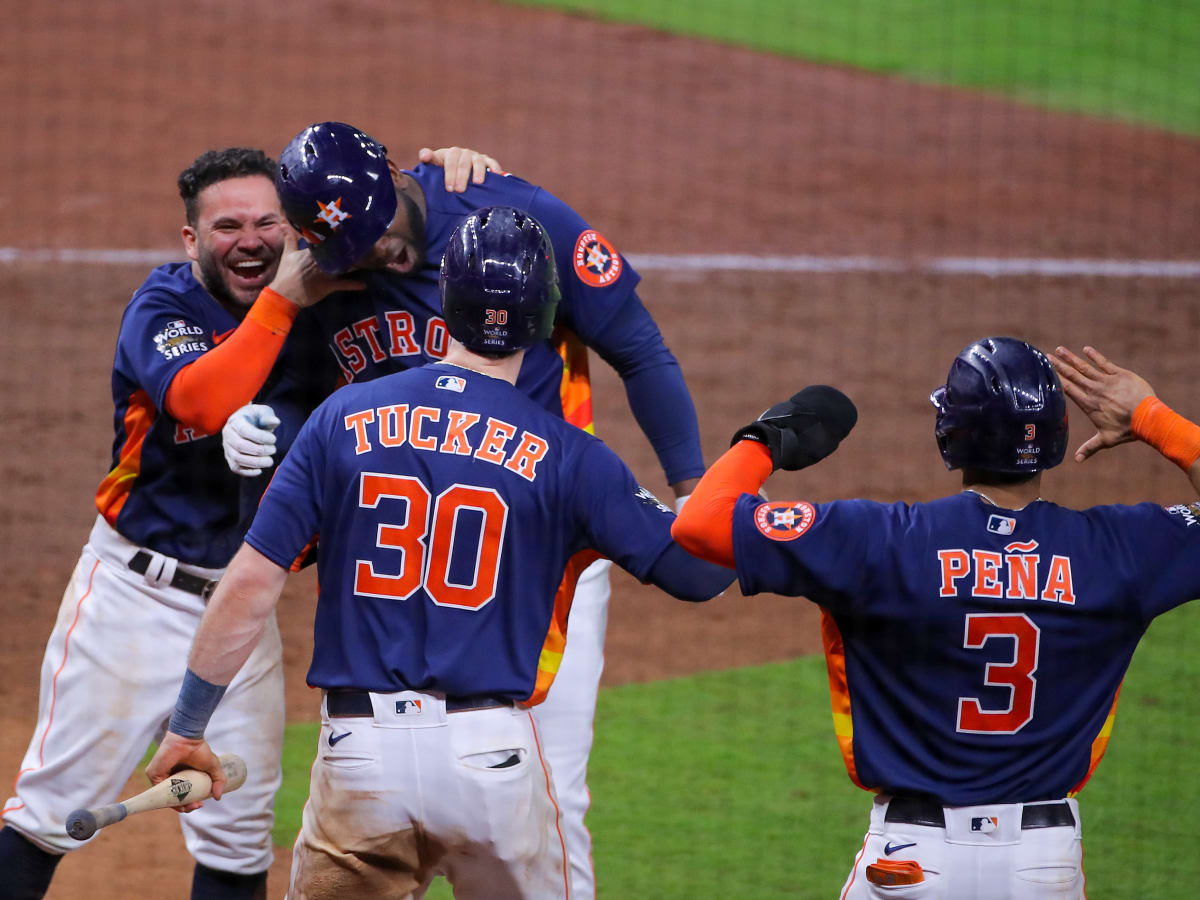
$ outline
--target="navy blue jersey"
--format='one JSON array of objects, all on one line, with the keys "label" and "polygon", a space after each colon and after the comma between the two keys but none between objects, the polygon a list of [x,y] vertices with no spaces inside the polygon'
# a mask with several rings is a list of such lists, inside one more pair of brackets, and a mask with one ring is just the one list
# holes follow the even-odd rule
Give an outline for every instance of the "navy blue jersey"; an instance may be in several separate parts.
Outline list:
[{"label": "navy blue jersey", "polygon": [[319,533],[319,593],[310,684],[326,688],[441,691],[454,695],[494,694],[534,703],[543,698],[557,669],[571,590],[556,591],[571,560],[603,553],[643,580],[669,544],[673,514],[637,485],[630,471],[604,444],[543,409],[506,382],[453,365],[435,364],[337,390],[309,419],[268,487],[246,542],[280,566],[290,566]]},{"label": "navy blue jersey", "polygon": [[115,434],[111,470],[97,489],[96,506],[108,522],[128,540],[198,567],[219,568],[227,564],[241,541],[238,526],[238,480],[231,475],[223,457],[220,435],[203,434],[184,426],[165,412],[165,394],[176,373],[232,332],[240,323],[193,278],[190,263],[174,263],[155,268],[132,298],[123,315],[116,347],[112,378]]},{"label": "navy blue jersey", "polygon": [[950,806],[1060,799],[1080,789],[1102,756],[1111,729],[1118,689],[1139,639],[1153,617],[1200,594],[1200,526],[1189,507],[1105,506],[1078,512],[1039,500],[1018,511],[1001,510],[966,492],[927,504],[887,505],[855,499],[824,504],[766,502],[746,494],[739,498],[734,515],[734,550],[742,591],[803,595],[821,605],[836,730],[851,777],[862,787],[895,794],[931,796]]}]

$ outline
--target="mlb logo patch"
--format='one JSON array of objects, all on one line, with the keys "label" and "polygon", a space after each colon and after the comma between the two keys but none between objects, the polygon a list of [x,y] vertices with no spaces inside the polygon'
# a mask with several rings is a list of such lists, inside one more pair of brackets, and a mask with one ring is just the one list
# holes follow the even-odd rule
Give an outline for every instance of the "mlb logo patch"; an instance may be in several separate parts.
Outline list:
[{"label": "mlb logo patch", "polygon": [[990,833],[994,831],[998,828],[998,817],[973,817],[971,820],[971,831],[981,833]]},{"label": "mlb logo patch", "polygon": [[1002,535],[1012,535],[1015,529],[1015,519],[1001,515],[991,514],[987,524],[987,530],[992,533]]},{"label": "mlb logo patch", "polygon": [[435,388],[461,393],[465,390],[465,379],[456,376],[444,375],[438,377],[435,383]]},{"label": "mlb logo patch", "polygon": [[419,715],[422,711],[421,699],[404,699],[395,701],[395,711],[397,715]]}]

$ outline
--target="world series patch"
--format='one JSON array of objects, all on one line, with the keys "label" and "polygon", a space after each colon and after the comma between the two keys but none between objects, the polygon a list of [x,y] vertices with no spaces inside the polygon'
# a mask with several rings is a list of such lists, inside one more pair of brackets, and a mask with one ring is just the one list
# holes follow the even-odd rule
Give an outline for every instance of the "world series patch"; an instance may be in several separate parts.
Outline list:
[{"label": "world series patch", "polygon": [[759,505],[755,511],[754,519],[757,528],[764,536],[777,541],[791,541],[803,535],[811,526],[815,519],[815,508],[808,502],[770,502]]},{"label": "world series patch", "polygon": [[573,255],[573,268],[580,280],[591,287],[603,287],[611,284],[619,278],[623,267],[621,258],[611,243],[596,231],[589,229],[581,233],[577,240]]}]

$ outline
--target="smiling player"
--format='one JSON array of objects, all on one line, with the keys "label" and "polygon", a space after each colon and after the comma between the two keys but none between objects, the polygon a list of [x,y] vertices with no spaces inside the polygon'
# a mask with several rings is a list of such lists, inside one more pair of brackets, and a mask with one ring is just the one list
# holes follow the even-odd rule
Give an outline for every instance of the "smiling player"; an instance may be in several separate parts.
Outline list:
[{"label": "smiling player", "polygon": [[[37,726],[3,813],[0,847],[0,897],[35,900],[45,893],[61,855],[82,845],[65,834],[64,817],[72,809],[111,802],[168,716],[186,652],[216,580],[240,542],[238,486],[225,467],[218,432],[229,414],[250,400],[266,378],[300,308],[336,288],[350,290],[355,284],[323,275],[306,252],[284,253],[289,229],[273,188],[274,163],[259,150],[232,148],[202,154],[177,181],[188,219],[181,232],[188,260],[157,267],[135,293],[122,318],[112,373],[114,439],[111,468],[95,495],[98,517],[67,589],[43,659]],[[214,727],[221,747],[235,746],[250,770],[245,788],[183,822],[188,850],[196,860],[192,900],[236,900],[265,896],[266,871],[271,861],[272,802],[280,777],[284,707],[280,643],[272,620]],[[265,287],[270,283],[298,299],[293,303]]]}]

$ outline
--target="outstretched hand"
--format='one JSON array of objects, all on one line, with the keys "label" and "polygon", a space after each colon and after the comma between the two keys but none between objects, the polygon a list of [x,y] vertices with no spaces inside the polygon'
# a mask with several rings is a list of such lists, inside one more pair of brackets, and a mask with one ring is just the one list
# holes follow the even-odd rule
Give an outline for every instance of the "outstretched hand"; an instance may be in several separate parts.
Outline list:
[{"label": "outstretched hand", "polygon": [[496,159],[480,152],[455,146],[455,147],[432,149],[425,146],[419,150],[418,157],[420,162],[443,167],[445,187],[448,192],[463,193],[470,183],[483,184],[488,170],[503,174],[503,169]]},{"label": "outstretched hand", "polygon": [[1060,345],[1050,357],[1050,361],[1062,380],[1064,392],[1085,413],[1098,431],[1075,451],[1074,460],[1081,462],[1103,449],[1134,440],[1131,417],[1141,401],[1154,394],[1153,388],[1140,376],[1111,362],[1096,349],[1089,346],[1083,348],[1085,360]]},{"label": "outstretched hand", "polygon": [[764,444],[769,450],[774,468],[795,471],[814,464],[832,453],[857,423],[857,409],[851,400],[841,391],[826,385],[807,386],[787,401],[773,406],[767,410],[754,422],[738,430],[730,444],[743,440],[753,440]]}]

